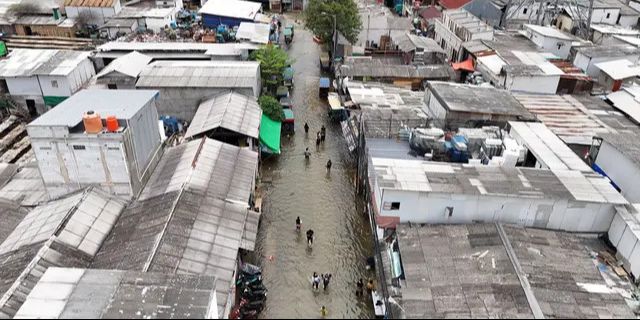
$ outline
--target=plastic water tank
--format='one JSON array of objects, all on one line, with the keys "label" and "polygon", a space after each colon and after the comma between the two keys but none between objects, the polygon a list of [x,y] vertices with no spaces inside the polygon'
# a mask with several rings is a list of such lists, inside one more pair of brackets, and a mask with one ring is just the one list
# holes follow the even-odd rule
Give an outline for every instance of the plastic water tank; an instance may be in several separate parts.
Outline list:
[{"label": "plastic water tank", "polygon": [[83,123],[85,128],[85,132],[91,134],[96,134],[102,132],[103,128],[102,121],[100,115],[96,113],[93,111],[87,111],[83,116]]},{"label": "plastic water tank", "polygon": [[109,116],[106,118],[106,122],[107,130],[110,132],[117,132],[119,128],[119,126],[117,118],[114,116]]}]

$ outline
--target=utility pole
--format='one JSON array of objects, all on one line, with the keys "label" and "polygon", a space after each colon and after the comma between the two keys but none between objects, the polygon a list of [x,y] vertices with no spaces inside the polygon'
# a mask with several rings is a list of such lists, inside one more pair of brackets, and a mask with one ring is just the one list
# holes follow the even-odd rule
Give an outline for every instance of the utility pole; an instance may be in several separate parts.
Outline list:
[{"label": "utility pole", "polygon": [[501,27],[505,27],[508,13],[509,13],[509,8],[510,10],[512,0],[508,0],[505,7],[505,10],[500,20],[499,26]]},{"label": "utility pole", "polygon": [[544,1],[542,0],[536,0],[540,2],[539,8],[537,14],[536,24],[538,25],[542,25],[541,20],[541,13],[542,15]]},{"label": "utility pole", "polygon": [[592,18],[593,8],[593,0],[590,0],[589,5],[588,18],[586,27],[584,32],[584,36],[586,40],[588,40],[590,33],[590,27]]}]

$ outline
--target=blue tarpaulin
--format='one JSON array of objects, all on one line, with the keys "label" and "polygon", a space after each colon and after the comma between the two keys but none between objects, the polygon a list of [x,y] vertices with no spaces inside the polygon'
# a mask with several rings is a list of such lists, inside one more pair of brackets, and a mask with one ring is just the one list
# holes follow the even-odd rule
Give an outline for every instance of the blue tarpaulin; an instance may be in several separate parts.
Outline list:
[{"label": "blue tarpaulin", "polygon": [[321,77],[320,80],[319,84],[320,88],[330,88],[330,80],[329,78]]}]

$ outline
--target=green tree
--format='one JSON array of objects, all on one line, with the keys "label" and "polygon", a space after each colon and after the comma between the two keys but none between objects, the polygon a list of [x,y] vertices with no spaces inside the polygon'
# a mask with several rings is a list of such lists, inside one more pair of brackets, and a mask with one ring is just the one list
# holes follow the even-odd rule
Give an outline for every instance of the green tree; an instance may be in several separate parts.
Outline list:
[{"label": "green tree", "polygon": [[258,102],[263,111],[263,113],[273,120],[281,122],[284,120],[284,114],[283,109],[279,102],[274,97],[266,95],[262,95],[258,100]]},{"label": "green tree", "polygon": [[250,59],[260,62],[261,76],[263,83],[271,93],[275,92],[276,88],[283,82],[283,73],[286,67],[290,65],[291,63],[286,52],[283,50],[269,43],[268,45],[252,52]]},{"label": "green tree", "polygon": [[304,13],[306,26],[324,40],[332,39],[333,33],[334,14],[336,18],[336,28],[349,42],[354,43],[358,40],[358,36],[362,28],[362,24],[356,3],[352,0],[335,0],[331,1],[317,0],[310,0],[307,8]]}]

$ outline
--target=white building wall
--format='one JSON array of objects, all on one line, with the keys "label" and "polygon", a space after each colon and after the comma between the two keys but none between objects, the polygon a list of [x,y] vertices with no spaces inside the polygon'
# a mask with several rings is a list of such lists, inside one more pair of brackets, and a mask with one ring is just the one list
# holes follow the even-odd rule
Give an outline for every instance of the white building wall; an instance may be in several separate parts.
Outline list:
[{"label": "white building wall", "polygon": [[[459,224],[500,222],[532,227],[579,232],[607,232],[615,213],[614,205],[594,203],[578,203],[562,199],[533,199],[493,196],[411,192],[407,191],[383,190],[381,202],[380,215],[387,216],[400,217],[400,223],[408,223]],[[400,202],[399,210],[384,210],[386,202]],[[447,207],[452,207],[454,212],[449,216]]]},{"label": "white building wall", "polygon": [[[593,78],[597,78],[599,74],[601,70],[594,65],[601,62],[606,62],[621,59],[621,57],[606,57],[590,58],[578,52],[574,60],[574,65],[582,69],[586,73]],[[640,59],[640,55],[630,55],[623,58],[632,62],[636,62]]]},{"label": "white building wall", "polygon": [[619,25],[628,28],[633,28],[637,26],[638,24],[638,20],[640,16],[628,15],[630,16],[620,16],[620,18],[618,22]]},{"label": "white building wall", "polygon": [[17,95],[15,96],[24,95],[29,95],[42,96],[42,92],[36,76],[32,76],[30,77],[26,77],[6,78],[7,87],[8,87],[10,95]]},{"label": "white building wall", "polygon": [[623,267],[637,279],[640,275],[640,225],[637,219],[638,214],[629,212],[625,207],[618,207],[617,211],[607,235],[611,243],[617,250],[617,258],[623,262]]},{"label": "white building wall", "polygon": [[571,40],[564,40],[548,37],[544,39],[543,49],[548,51],[563,59],[565,59],[569,56],[571,47]]},{"label": "white building wall", "polygon": [[604,24],[615,25],[617,21],[620,12],[620,8],[594,8],[592,15],[592,23],[597,24]]},{"label": "white building wall", "polygon": [[621,190],[621,194],[631,203],[640,203],[640,164],[635,163],[620,152],[604,140],[599,151],[595,162]]},{"label": "white building wall", "polygon": [[506,89],[510,91],[545,94],[555,94],[557,90],[560,78],[560,76],[542,76],[520,77],[514,77],[507,74],[505,85]]},{"label": "white building wall", "polygon": [[68,97],[73,94],[71,80],[71,75],[66,77],[62,76],[38,76],[38,77],[44,96],[49,96]]},{"label": "white building wall", "polygon": [[443,121],[446,119],[447,112],[445,108],[441,105],[437,98],[433,96],[430,90],[425,91],[425,100],[427,107],[425,111],[431,118]]}]

